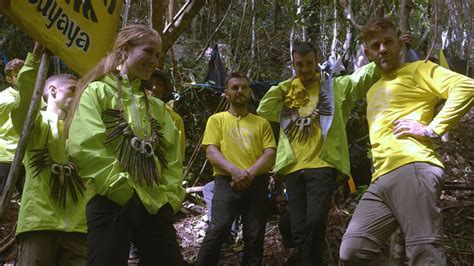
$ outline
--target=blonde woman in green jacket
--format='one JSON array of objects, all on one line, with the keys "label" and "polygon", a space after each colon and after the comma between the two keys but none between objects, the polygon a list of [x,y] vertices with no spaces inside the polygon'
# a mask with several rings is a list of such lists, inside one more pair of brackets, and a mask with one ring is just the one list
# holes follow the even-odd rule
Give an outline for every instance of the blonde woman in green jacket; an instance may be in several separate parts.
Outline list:
[{"label": "blonde woman in green jacket", "polygon": [[87,193],[93,198],[87,203],[86,212],[88,228],[87,242],[88,246],[87,265],[127,265],[129,247],[132,242],[138,249],[141,262],[147,265],[182,265],[183,261],[178,245],[173,224],[173,214],[180,208],[185,192],[181,184],[183,176],[181,163],[179,134],[170,117],[163,102],[147,95],[140,85],[143,80],[148,80],[158,63],[158,59],[161,55],[161,40],[159,34],[151,28],[141,25],[130,25],[120,31],[110,52],[98,65],[82,78],[75,97],[75,110],[69,130],[68,147],[81,175],[87,181]]},{"label": "blonde woman in green jacket", "polygon": [[[84,265],[86,253],[86,231],[85,208],[86,199],[84,195],[85,187],[68,155],[65,144],[64,121],[72,99],[77,81],[74,76],[66,74],[51,76],[46,80],[45,89],[49,95],[46,110],[39,113],[31,130],[31,137],[27,146],[24,162],[26,170],[26,179],[21,202],[16,232],[20,247],[19,252],[19,265]],[[39,58],[42,48],[36,43],[33,53],[28,55],[24,66],[18,76],[18,85],[20,96],[19,106],[13,110],[11,116],[14,128],[17,133],[21,132],[33,93],[35,81],[39,66]]]}]

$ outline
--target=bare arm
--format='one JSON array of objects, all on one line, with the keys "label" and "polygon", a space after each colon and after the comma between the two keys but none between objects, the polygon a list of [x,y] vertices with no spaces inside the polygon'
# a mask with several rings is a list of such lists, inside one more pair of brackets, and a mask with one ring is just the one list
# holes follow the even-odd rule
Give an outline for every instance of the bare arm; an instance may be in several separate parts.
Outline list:
[{"label": "bare arm", "polygon": [[257,161],[248,169],[247,170],[253,177],[266,173],[274,167],[276,154],[275,148],[266,148],[263,153]]},{"label": "bare arm", "polygon": [[231,186],[238,190],[242,190],[248,187],[253,180],[253,176],[249,174],[247,170],[240,169],[226,159],[215,145],[209,145],[205,148],[206,152],[206,157],[213,166],[221,169],[228,173],[232,179]]}]

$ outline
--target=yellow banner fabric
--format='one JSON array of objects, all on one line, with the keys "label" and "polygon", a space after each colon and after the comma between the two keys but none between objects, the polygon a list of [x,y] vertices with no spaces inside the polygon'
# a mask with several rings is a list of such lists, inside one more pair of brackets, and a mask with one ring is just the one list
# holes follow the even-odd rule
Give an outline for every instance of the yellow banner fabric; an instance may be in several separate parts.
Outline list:
[{"label": "yellow banner fabric", "polygon": [[82,75],[95,66],[101,58],[103,58],[111,47],[116,34],[122,4],[122,0],[0,0],[0,12],[31,37],[42,44],[58,56],[73,70]]}]

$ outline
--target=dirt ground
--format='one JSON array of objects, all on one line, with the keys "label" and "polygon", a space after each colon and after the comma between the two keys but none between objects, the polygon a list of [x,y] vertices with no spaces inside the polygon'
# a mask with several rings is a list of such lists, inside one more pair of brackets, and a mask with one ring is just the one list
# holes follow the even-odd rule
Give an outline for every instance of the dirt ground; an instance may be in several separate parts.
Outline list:
[{"label": "dirt ground", "polygon": [[[449,265],[474,265],[474,176],[473,172],[474,156],[472,151],[474,146],[474,110],[471,110],[450,133],[448,141],[441,141],[437,143],[439,152],[447,168],[444,191],[441,198],[445,229],[445,246]],[[190,264],[194,263],[207,226],[205,215],[205,207],[200,196],[190,194],[183,206],[183,212],[179,214],[175,225],[184,258]],[[338,251],[341,238],[357,203],[355,196],[343,197],[342,193],[338,193],[335,199],[335,208],[331,211],[328,228],[326,235],[328,247],[326,259],[328,265],[338,265]],[[292,265],[291,258],[296,252],[292,249],[284,249],[278,227],[278,216],[273,214],[267,226],[264,251],[264,265]],[[19,204],[18,197],[13,199],[8,214],[0,226],[0,262],[11,265],[15,260],[17,252],[17,246],[14,240],[14,232]],[[234,241],[228,241],[221,253],[220,265],[240,265],[243,245],[240,233]],[[136,265],[136,260],[132,260],[129,265]]]}]

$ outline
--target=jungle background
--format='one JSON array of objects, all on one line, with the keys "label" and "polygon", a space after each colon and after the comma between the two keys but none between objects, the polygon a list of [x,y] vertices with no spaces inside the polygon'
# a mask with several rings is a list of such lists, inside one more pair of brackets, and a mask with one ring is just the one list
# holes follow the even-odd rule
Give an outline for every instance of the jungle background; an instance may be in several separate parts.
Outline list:
[{"label": "jungle background", "polygon": [[[121,26],[131,23],[148,24],[163,34],[163,50],[162,67],[171,74],[175,90],[171,103],[184,120],[186,133],[185,180],[183,184],[189,192],[175,223],[186,262],[192,263],[195,259],[206,228],[205,206],[201,192],[202,186],[212,179],[212,173],[200,145],[207,118],[215,112],[224,110],[226,106],[222,93],[223,73],[237,70],[247,73],[253,84],[255,94],[253,106],[258,105],[258,101],[270,84],[290,78],[292,74],[290,50],[294,41],[303,40],[312,42],[318,49],[318,60],[321,64],[329,59],[342,62],[345,70],[341,73],[350,73],[368,62],[363,53],[359,30],[371,17],[388,16],[405,32],[410,31],[414,38],[411,45],[421,59],[439,60],[440,51],[444,52],[450,68],[473,78],[474,57],[473,22],[474,3],[470,0],[304,0],[190,0],[136,1],[126,0],[123,5]],[[447,169],[445,188],[442,198],[446,232],[445,244],[449,265],[474,265],[474,176],[472,172],[473,162],[474,111],[472,109],[449,134],[436,143]],[[354,178],[358,186],[357,192],[351,193],[346,185],[340,187],[336,193],[327,231],[327,264],[338,265],[338,252],[340,241],[354,209],[370,178],[370,154],[364,101],[360,103],[352,113],[347,127]],[[272,215],[268,223],[265,241],[265,265],[289,265],[295,250],[284,248],[278,228],[278,219],[284,202],[275,191],[274,200],[269,200]],[[24,59],[34,42],[0,15],[0,55],[3,62],[16,57]],[[17,211],[20,203],[19,196],[14,196],[9,213],[0,226],[0,258],[5,264],[14,262],[17,250],[14,235]],[[222,251],[222,265],[239,265],[243,239],[238,236]],[[403,265],[403,253],[390,251],[401,241],[387,242],[387,251]],[[54,59],[52,72],[65,72],[70,70],[58,59]],[[218,76],[208,74],[210,69],[217,69],[220,65],[222,70]],[[7,87],[3,74],[0,78],[0,89]],[[216,56],[216,46],[221,60]]]}]

